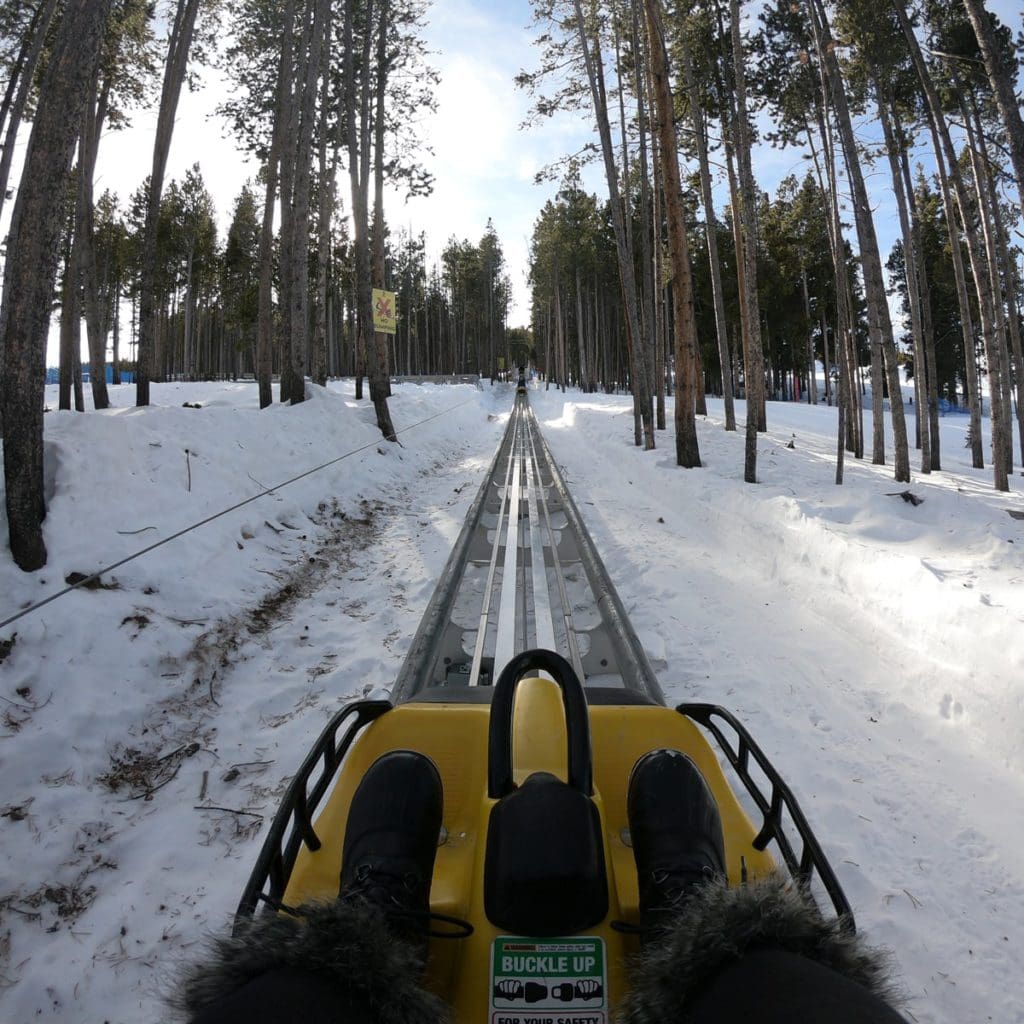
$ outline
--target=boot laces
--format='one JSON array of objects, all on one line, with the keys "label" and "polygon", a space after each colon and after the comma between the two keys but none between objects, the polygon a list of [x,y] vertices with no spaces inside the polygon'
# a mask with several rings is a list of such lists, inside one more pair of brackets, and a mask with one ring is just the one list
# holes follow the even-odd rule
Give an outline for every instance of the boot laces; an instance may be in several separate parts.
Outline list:
[{"label": "boot laces", "polygon": [[[421,875],[414,871],[400,873],[392,872],[374,865],[364,863],[357,866],[353,882],[344,894],[345,898],[361,899],[378,907],[385,915],[406,929],[415,933],[441,939],[458,939],[467,937],[474,932],[472,923],[459,918],[431,911],[423,911],[412,908],[401,899],[401,895],[412,894],[422,885]],[[431,926],[434,921],[451,926],[446,929],[436,929]]]},{"label": "boot laces", "polygon": [[718,877],[714,869],[706,864],[695,869],[683,870],[655,870],[650,873],[651,880],[658,889],[662,898],[657,906],[649,907],[639,925],[623,920],[611,920],[610,927],[619,933],[647,937],[662,931],[673,917],[684,912],[685,906],[694,886],[713,881]]}]

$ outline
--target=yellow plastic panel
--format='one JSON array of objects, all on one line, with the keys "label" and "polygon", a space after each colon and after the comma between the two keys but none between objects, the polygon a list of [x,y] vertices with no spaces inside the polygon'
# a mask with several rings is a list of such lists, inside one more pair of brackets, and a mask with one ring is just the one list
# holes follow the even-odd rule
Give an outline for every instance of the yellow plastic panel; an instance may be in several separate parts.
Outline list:
[{"label": "yellow plastic panel", "polygon": [[[386,713],[366,728],[348,753],[339,778],[314,826],[324,845],[315,853],[301,849],[284,898],[289,905],[337,896],[344,828],[353,792],[366,769],[383,753],[397,749],[414,749],[434,759],[443,780],[445,840],[438,850],[431,893],[432,910],[471,921],[476,931],[468,940],[433,940],[427,984],[454,1007],[456,1022],[482,1024],[488,1017],[492,941],[500,933],[487,921],[482,904],[487,822],[493,802],[487,795],[487,744],[490,708],[486,705],[408,703]],[[755,832],[725,780],[713,751],[696,726],[668,708],[630,705],[591,707],[590,714],[594,762],[595,802],[602,817],[609,882],[609,916],[601,926],[584,933],[605,939],[612,1010],[627,990],[626,960],[637,951],[636,939],[612,930],[610,920],[637,920],[637,883],[632,851],[626,843],[626,794],[630,771],[637,760],[650,750],[666,747],[684,750],[700,768],[718,801],[726,837],[728,870],[731,884],[739,883],[742,857],[752,878],[772,870],[773,860],[750,846]],[[566,778],[566,734],[559,690],[551,681],[538,679],[521,682],[516,696],[513,741],[514,778],[518,782],[532,771],[544,770]]]}]

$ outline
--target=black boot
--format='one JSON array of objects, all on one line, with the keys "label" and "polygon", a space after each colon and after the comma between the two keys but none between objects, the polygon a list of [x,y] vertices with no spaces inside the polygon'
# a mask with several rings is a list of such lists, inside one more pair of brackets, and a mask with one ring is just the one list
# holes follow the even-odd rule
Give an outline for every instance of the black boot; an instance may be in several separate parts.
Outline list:
[{"label": "black boot", "polygon": [[419,946],[425,958],[430,916],[429,899],[434,862],[442,822],[443,794],[440,776],[431,759],[412,751],[402,750],[383,755],[369,767],[352,798],[344,839],[339,897],[341,901],[362,900],[381,908],[395,933]]},{"label": "black boot", "polygon": [[661,930],[679,913],[694,886],[726,874],[722,823],[715,800],[697,766],[680,751],[664,749],[649,752],[636,763],[630,777],[627,801],[628,818],[638,876],[641,931],[648,936]]}]

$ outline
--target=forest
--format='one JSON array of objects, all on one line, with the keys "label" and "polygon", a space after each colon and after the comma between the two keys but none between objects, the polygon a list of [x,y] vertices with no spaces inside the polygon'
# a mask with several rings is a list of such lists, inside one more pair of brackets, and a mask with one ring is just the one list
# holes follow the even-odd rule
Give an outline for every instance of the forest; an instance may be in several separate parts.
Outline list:
[{"label": "forest", "polygon": [[[841,484],[846,456],[892,464],[897,482],[910,481],[912,448],[922,474],[942,470],[938,416],[951,408],[969,416],[972,460],[1005,492],[1014,471],[1014,435],[1024,452],[1020,195],[1024,194],[1024,132],[1016,90],[1023,39],[976,0],[955,3],[847,0],[692,0],[531,0],[536,62],[508,85],[528,93],[534,130],[562,112],[580,113],[595,129],[591,143],[547,166],[539,177],[554,187],[535,220],[529,256],[530,323],[510,325],[511,269],[492,222],[475,241],[450,237],[434,260],[426,234],[388,221],[384,183],[415,196],[433,187],[416,116],[434,105],[437,80],[423,36],[431,5],[417,0],[12,0],[0,12],[0,216],[8,219],[0,323],[0,423],[10,547],[18,567],[30,572],[45,564],[44,382],[51,318],[60,325],[60,408],[84,410],[83,361],[95,410],[107,408],[107,366],[115,383],[129,373],[139,406],[149,405],[151,382],[254,378],[261,406],[305,400],[309,383],[347,375],[372,404],[382,437],[395,437],[387,400],[392,376],[474,374],[492,378],[529,362],[550,385],[632,393],[635,443],[651,450],[673,409],[676,463],[690,469],[702,465],[695,424],[708,393],[723,397],[726,431],[745,421],[744,479],[757,483],[757,441],[774,401],[824,402],[837,408],[835,479]],[[239,181],[229,228],[222,238],[199,162],[176,181],[166,173],[182,91],[214,66],[234,84],[221,109],[238,147],[259,162],[258,180]],[[94,189],[96,161],[105,134],[124,127],[144,108],[158,112],[150,175],[128,196]],[[758,185],[757,155],[766,144],[800,154],[806,173],[787,176],[770,195]],[[396,292],[397,332],[374,330],[373,288]],[[898,240],[883,252],[877,231],[882,189],[898,211]],[[603,195],[583,185],[592,168],[603,170]],[[982,443],[982,415],[991,419],[991,451]],[[864,437],[864,403],[871,408],[872,437]],[[900,398],[909,377],[913,403]]]}]

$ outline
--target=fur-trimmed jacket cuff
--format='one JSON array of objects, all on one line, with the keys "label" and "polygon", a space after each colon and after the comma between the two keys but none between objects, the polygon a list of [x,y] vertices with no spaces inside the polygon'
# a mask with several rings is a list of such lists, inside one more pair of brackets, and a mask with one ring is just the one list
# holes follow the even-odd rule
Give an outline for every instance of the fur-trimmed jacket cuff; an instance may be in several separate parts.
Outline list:
[{"label": "fur-trimmed jacket cuff", "polygon": [[652,1024],[669,1020],[683,1022],[689,1019],[688,1009],[718,972],[750,952],[769,949],[795,953],[831,969],[887,1002],[899,1002],[898,994],[889,977],[891,960],[887,953],[868,947],[838,919],[825,920],[812,899],[788,878],[777,875],[732,889],[717,881],[701,885],[687,899],[679,916],[666,927],[660,941],[647,942],[632,979],[632,987],[619,1018],[626,1024]]},{"label": "fur-trimmed jacket cuff", "polygon": [[355,899],[300,907],[298,917],[270,914],[259,915],[232,937],[214,939],[207,960],[190,968],[171,1000],[173,1006],[190,1018],[262,975],[286,967],[314,973],[337,987],[340,998],[363,997],[372,1009],[375,1020],[383,1024],[442,1024],[450,1018],[444,1003],[418,985],[423,966],[419,951],[393,934],[379,908]]}]

